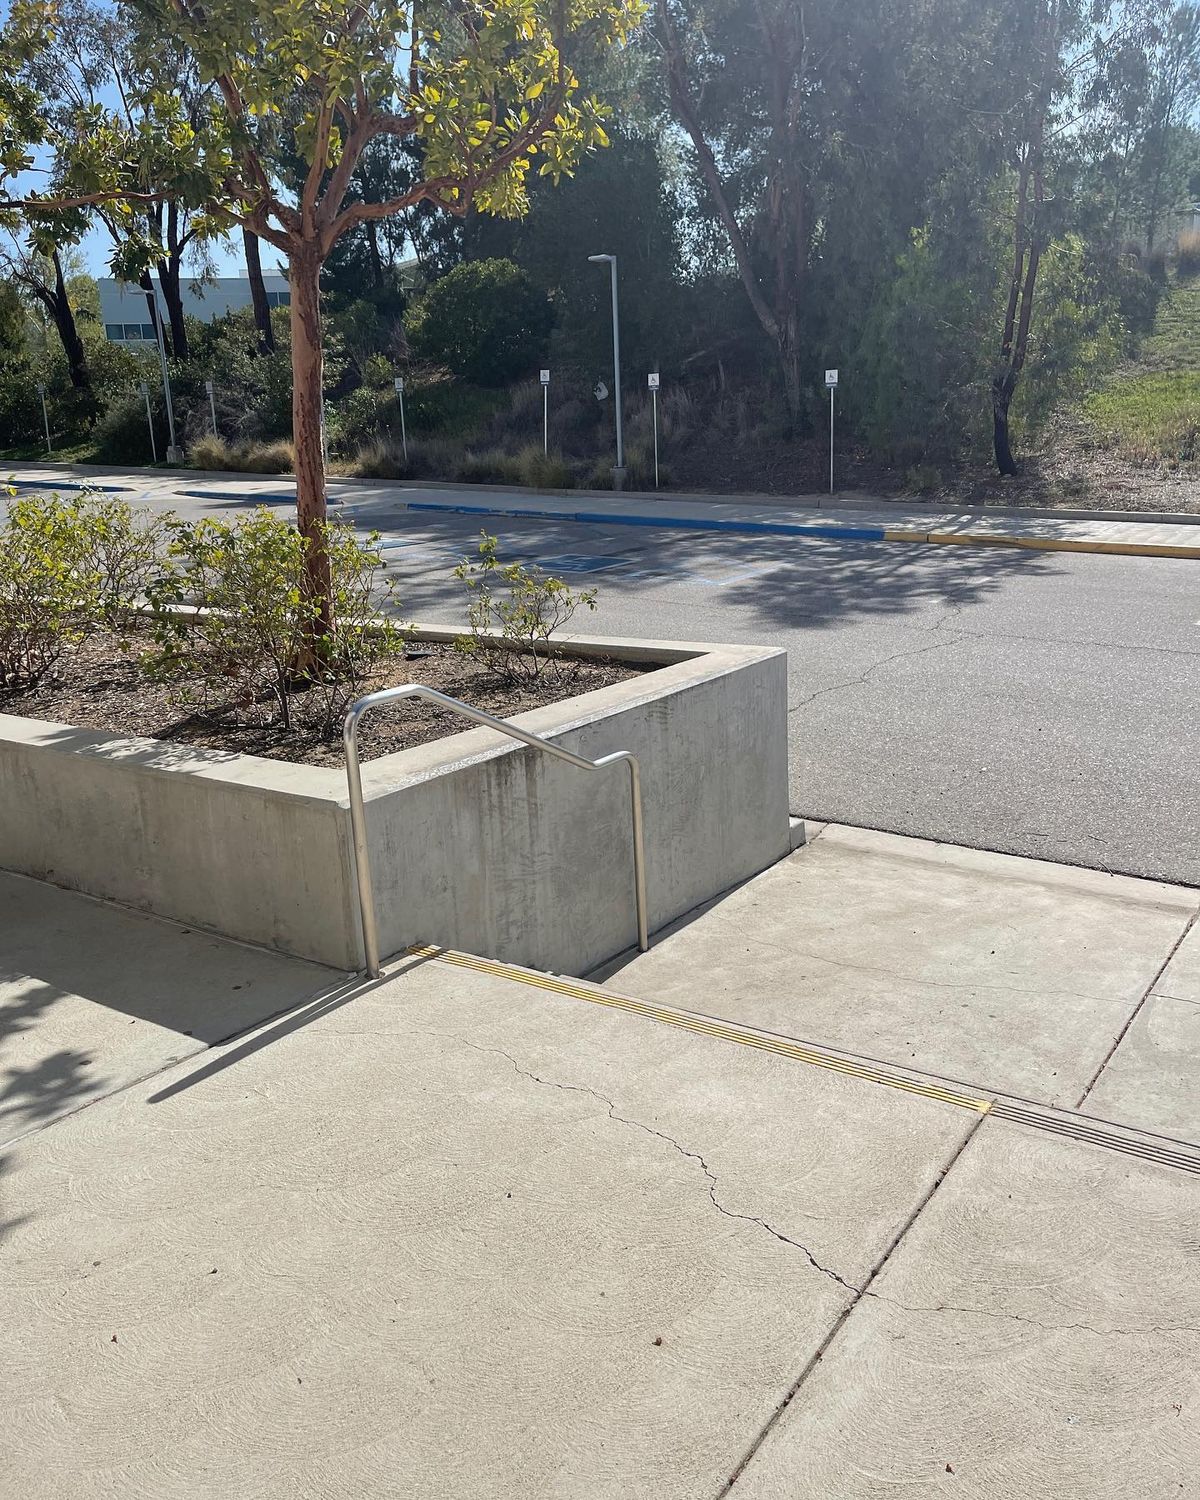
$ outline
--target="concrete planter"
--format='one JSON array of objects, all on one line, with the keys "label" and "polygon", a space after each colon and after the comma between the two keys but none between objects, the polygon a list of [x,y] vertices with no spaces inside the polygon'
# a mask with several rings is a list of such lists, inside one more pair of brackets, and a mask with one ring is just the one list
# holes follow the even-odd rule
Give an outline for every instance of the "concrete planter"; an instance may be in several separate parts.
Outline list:
[{"label": "concrete planter", "polygon": [[[0,866],[345,969],[362,962],[344,775],[340,772],[0,715]],[[627,781],[623,772],[590,776],[481,728],[367,762],[362,769],[383,953],[420,941],[577,975],[632,945],[635,936]],[[573,653],[660,664],[654,672],[519,716],[519,723],[589,758],[626,748],[642,761],[651,930],[777,861],[789,848],[785,652],[758,648],[574,638],[565,643]],[[423,628],[418,638],[448,641],[455,632]]]}]

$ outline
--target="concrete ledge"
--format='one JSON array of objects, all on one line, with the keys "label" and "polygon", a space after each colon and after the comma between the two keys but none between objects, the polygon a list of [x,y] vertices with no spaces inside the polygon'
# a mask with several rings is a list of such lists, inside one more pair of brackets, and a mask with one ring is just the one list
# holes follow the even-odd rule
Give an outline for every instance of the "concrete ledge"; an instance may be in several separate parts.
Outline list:
[{"label": "concrete ledge", "polygon": [[[344,777],[340,771],[119,736],[0,714],[0,866],[340,968],[357,968],[362,962]],[[590,776],[482,728],[365,763],[363,776],[383,952],[420,940],[565,973],[583,973],[628,946],[634,929],[627,781],[619,770]],[[656,929],[789,853],[785,652],[761,648],[613,641],[583,636],[562,643],[574,653],[664,664],[657,671],[517,717],[518,723],[590,758],[627,748],[642,762],[651,924]],[[442,640],[455,632],[417,628],[417,639]]]}]

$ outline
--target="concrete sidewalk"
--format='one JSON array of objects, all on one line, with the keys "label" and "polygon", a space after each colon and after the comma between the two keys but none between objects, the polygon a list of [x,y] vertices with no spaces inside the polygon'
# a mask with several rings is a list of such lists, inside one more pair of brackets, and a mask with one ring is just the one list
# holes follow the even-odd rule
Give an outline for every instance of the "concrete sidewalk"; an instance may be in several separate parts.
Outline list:
[{"label": "concrete sidewalk", "polygon": [[[0,1152],[0,1491],[27,1500],[175,1500],[287,1495],[306,1500],[509,1500],[516,1495],[635,1500],[921,1497],[954,1493],[978,1500],[1165,1500],[1188,1493],[1200,1466],[1200,1080],[1197,891],[828,827],[787,861],[679,927],[601,987],[448,953],[406,956],[376,984],[325,974],[156,922],[26,881],[17,892],[19,927],[0,921],[0,967],[68,991],[74,1045],[102,1038],[113,1084]],[[111,1019],[213,1037],[245,1019],[227,1008],[250,973],[264,1008],[290,1004],[287,1014],[133,1081]],[[63,1044],[51,1006],[21,1014],[18,1041],[50,1026],[43,1052]]]},{"label": "concrete sidewalk", "polygon": [[[329,484],[330,499],[364,526],[381,516],[402,512],[514,518],[544,517],[548,521],[677,529],[748,536],[793,537],[797,539],[1019,547],[1039,550],[1200,559],[1200,516],[1162,516],[1113,512],[1004,510],[997,508],[957,510],[912,500],[882,501],[868,496],[728,497],[571,491],[557,494],[501,488],[332,478]],[[294,492],[291,476],[236,475],[205,471],[124,470],[105,467],[14,464],[9,466],[19,487],[93,482],[162,507],[177,495],[191,500],[258,499],[265,503],[290,503]]]},{"label": "concrete sidewalk", "polygon": [[611,988],[921,1072],[997,1095],[1104,1114],[1126,1124],[1200,1140],[1200,890],[864,830],[818,825],[805,847],[656,940],[650,952],[603,970]]}]

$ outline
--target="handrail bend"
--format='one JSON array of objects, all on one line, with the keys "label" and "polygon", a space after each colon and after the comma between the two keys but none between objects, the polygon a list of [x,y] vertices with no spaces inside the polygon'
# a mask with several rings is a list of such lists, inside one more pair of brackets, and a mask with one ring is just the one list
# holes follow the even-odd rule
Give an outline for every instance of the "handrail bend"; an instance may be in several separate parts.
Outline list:
[{"label": "handrail bend", "polygon": [[493,716],[431,688],[414,683],[375,692],[355,701],[346,715],[343,732],[357,888],[366,970],[370,978],[380,977],[379,944],[357,739],[358,723],[368,710],[407,698],[422,698],[584,770],[597,771],[622,761],[628,768],[630,782],[635,898],[639,951],[646,952],[649,947],[641,780],[638,759],[629,751],[617,751],[592,762],[512,723]]}]

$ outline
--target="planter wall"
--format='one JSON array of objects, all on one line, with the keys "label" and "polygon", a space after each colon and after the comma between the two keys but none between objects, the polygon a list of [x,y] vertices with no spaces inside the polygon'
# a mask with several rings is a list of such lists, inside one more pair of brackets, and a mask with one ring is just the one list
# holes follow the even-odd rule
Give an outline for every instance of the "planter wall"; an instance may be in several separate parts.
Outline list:
[{"label": "planter wall", "polygon": [[[343,772],[108,734],[0,714],[0,866],[346,969],[362,964]],[[634,944],[635,935],[627,773],[619,766],[602,773],[585,773],[482,728],[364,763],[363,774],[382,953],[425,941],[558,972],[579,974]],[[659,670],[519,717],[518,723],[592,759],[621,748],[637,754],[642,766],[651,929],[655,929],[783,857],[789,849],[785,653],[766,649],[573,638],[573,652],[664,664]],[[425,639],[451,639],[452,631],[422,630]]]}]

